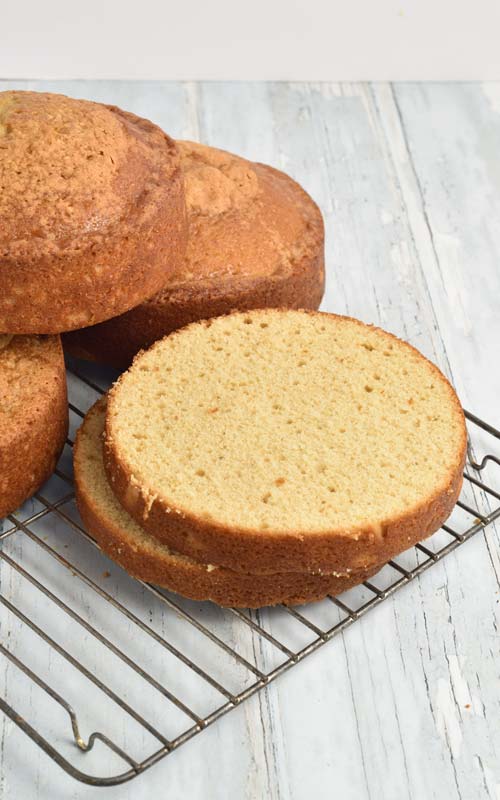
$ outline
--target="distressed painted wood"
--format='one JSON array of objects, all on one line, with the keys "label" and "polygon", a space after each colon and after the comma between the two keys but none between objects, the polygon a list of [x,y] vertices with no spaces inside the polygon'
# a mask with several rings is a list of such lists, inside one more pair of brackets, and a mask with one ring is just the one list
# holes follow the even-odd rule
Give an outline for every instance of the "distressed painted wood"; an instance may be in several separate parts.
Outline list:
[{"label": "distressed painted wood", "polygon": [[[465,406],[500,426],[500,159],[500,86],[472,84],[342,84],[37,82],[18,86],[58,91],[122,105],[161,124],[175,137],[197,138],[287,170],[311,192],[324,211],[327,233],[328,283],[323,307],[382,325],[416,345],[452,378]],[[312,657],[131,784],[102,791],[109,798],[235,798],[387,800],[445,798],[497,800],[500,796],[500,564],[498,531],[492,530],[468,543]],[[50,762],[21,732],[1,717],[0,798],[93,798],[96,791],[75,783]],[[256,644],[235,625],[227,632],[247,654]],[[11,623],[1,634],[23,645],[18,625]],[[1,687],[13,677],[6,671],[0,674]],[[79,401],[88,406],[93,399],[90,391]],[[87,642],[97,664],[100,653]]]}]

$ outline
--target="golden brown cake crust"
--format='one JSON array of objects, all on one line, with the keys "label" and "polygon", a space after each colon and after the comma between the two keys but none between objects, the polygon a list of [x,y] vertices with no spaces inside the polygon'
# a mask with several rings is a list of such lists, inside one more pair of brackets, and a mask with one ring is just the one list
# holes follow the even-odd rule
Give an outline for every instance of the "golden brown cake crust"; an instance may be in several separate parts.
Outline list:
[{"label": "golden brown cake crust", "polygon": [[119,317],[93,327],[72,332],[64,337],[64,345],[73,355],[106,363],[119,368],[128,366],[137,352],[167,334],[191,322],[224,314],[236,309],[242,310],[270,307],[318,309],[324,290],[324,231],[321,213],[309,195],[287,175],[266,165],[251,162],[220,150],[189,142],[178,142],[182,160],[190,232],[185,263],[172,273],[166,286],[152,298]]},{"label": "golden brown cake crust", "polygon": [[[451,513],[461,490],[466,453],[466,430],[463,412],[455,392],[440,370],[413,347],[404,344],[430,367],[436,381],[442,382],[449,394],[453,414],[461,427],[461,440],[455,463],[449,471],[445,484],[422,504],[397,517],[385,520],[377,529],[358,527],[354,530],[310,531],[277,531],[231,527],[190,513],[187,509],[172,506],[171,502],[144,489],[129,471],[126,458],[119,450],[113,437],[114,401],[124,376],[120,378],[109,393],[104,454],[105,465],[111,487],[123,506],[146,531],[175,550],[204,563],[208,562],[239,571],[266,574],[276,571],[283,572],[301,570],[309,572],[368,568],[384,562],[435,532]],[[399,345],[401,340],[389,333],[352,319],[353,324],[377,330]],[[302,312],[327,318],[337,316],[310,312]],[[280,314],[275,309],[261,314]],[[133,364],[140,364],[140,354]]]},{"label": "golden brown cake crust", "polygon": [[[74,451],[75,482],[77,505],[85,526],[104,552],[136,578],[161,586],[195,600],[211,600],[223,606],[258,607],[282,603],[293,605],[315,601],[329,595],[336,595],[369,578],[378,569],[358,570],[345,574],[318,575],[293,572],[258,575],[238,572],[208,564],[204,564],[174,553],[153,538],[144,533],[135,539],[123,530],[118,520],[114,519],[99,502],[95,490],[86,476],[84,444],[85,437],[93,435],[88,431],[94,421],[103,429],[106,399],[102,398],[91,408],[77,434]],[[132,528],[138,526],[130,519]]]},{"label": "golden brown cake crust", "polygon": [[356,571],[344,576],[289,572],[264,575],[255,575],[233,571],[222,567],[213,567],[190,560],[180,559],[173,556],[153,554],[144,548],[134,547],[122,538],[121,531],[103,516],[100,509],[92,505],[81,486],[77,483],[77,499],[79,512],[86,528],[104,552],[135,578],[160,586],[194,600],[209,600],[223,606],[255,608],[279,604],[298,605],[316,601],[330,595],[335,596],[368,579],[378,571],[379,567]]},{"label": "golden brown cake crust", "polygon": [[11,337],[0,337],[0,519],[13,511],[25,500],[34,493],[53,471],[67,436],[68,414],[65,371],[60,336],[16,336]]},{"label": "golden brown cake crust", "polygon": [[0,219],[0,331],[15,333],[54,333],[92,324],[123,312],[155,293],[165,282],[167,275],[184,261],[187,232],[180,157],[174,142],[152,123],[117,108],[52,94],[13,91],[0,93]]}]

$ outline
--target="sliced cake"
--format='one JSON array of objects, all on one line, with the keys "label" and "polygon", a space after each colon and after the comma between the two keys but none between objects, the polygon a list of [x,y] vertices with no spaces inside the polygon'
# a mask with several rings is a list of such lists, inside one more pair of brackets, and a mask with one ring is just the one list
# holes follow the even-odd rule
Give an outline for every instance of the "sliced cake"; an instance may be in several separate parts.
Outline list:
[{"label": "sliced cake", "polygon": [[144,531],[121,506],[109,486],[103,463],[103,435],[107,400],[103,398],[89,411],[77,435],[74,453],[75,482],[78,507],[85,526],[101,548],[106,553],[135,577],[167,588],[193,599],[214,601],[221,605],[256,607],[280,603],[297,604],[313,601],[330,594],[337,594],[366,579],[375,570],[353,571],[323,575],[290,572],[255,576],[208,564],[204,564],[174,552]]},{"label": "sliced cake", "polygon": [[198,561],[250,573],[305,572],[357,569],[380,563],[434,532],[449,515],[461,488],[466,446],[464,415],[453,388],[437,368],[412,347],[383,330],[346,317],[293,310],[264,310],[233,314],[186,327],[159,342],[138,357],[110,391],[106,421],[105,466],[114,494],[142,528],[167,546]]}]

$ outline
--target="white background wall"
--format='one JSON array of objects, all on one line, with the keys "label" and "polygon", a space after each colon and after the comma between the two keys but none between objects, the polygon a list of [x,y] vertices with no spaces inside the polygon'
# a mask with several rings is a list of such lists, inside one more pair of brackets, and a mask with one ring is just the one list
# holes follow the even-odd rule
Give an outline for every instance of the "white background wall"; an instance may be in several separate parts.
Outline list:
[{"label": "white background wall", "polygon": [[452,79],[500,79],[500,3],[496,0],[244,0],[90,0],[75,2],[70,0],[13,0],[0,4],[0,78],[96,78],[365,80]]}]

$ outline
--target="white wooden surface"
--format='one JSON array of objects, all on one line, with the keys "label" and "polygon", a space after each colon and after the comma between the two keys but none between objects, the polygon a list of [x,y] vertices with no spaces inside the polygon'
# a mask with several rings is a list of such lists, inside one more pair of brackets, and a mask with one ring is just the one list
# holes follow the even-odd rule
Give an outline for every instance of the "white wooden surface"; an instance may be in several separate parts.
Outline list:
[{"label": "white wooden surface", "polygon": [[[54,90],[117,104],[153,119],[176,137],[196,138],[281,167],[302,182],[320,204],[326,219],[328,279],[324,308],[375,322],[410,340],[452,377],[465,407],[500,426],[500,85],[434,84],[356,84],[182,83],[0,82],[0,86]],[[104,797],[136,800],[162,797],[201,800],[208,798],[386,800],[449,798],[500,800],[500,565],[498,533],[492,530],[468,543],[292,671],[151,770],[123,787],[96,790],[76,783],[51,762],[12,723],[0,719],[0,800]],[[2,639],[18,636],[15,630],[3,628]]]}]

